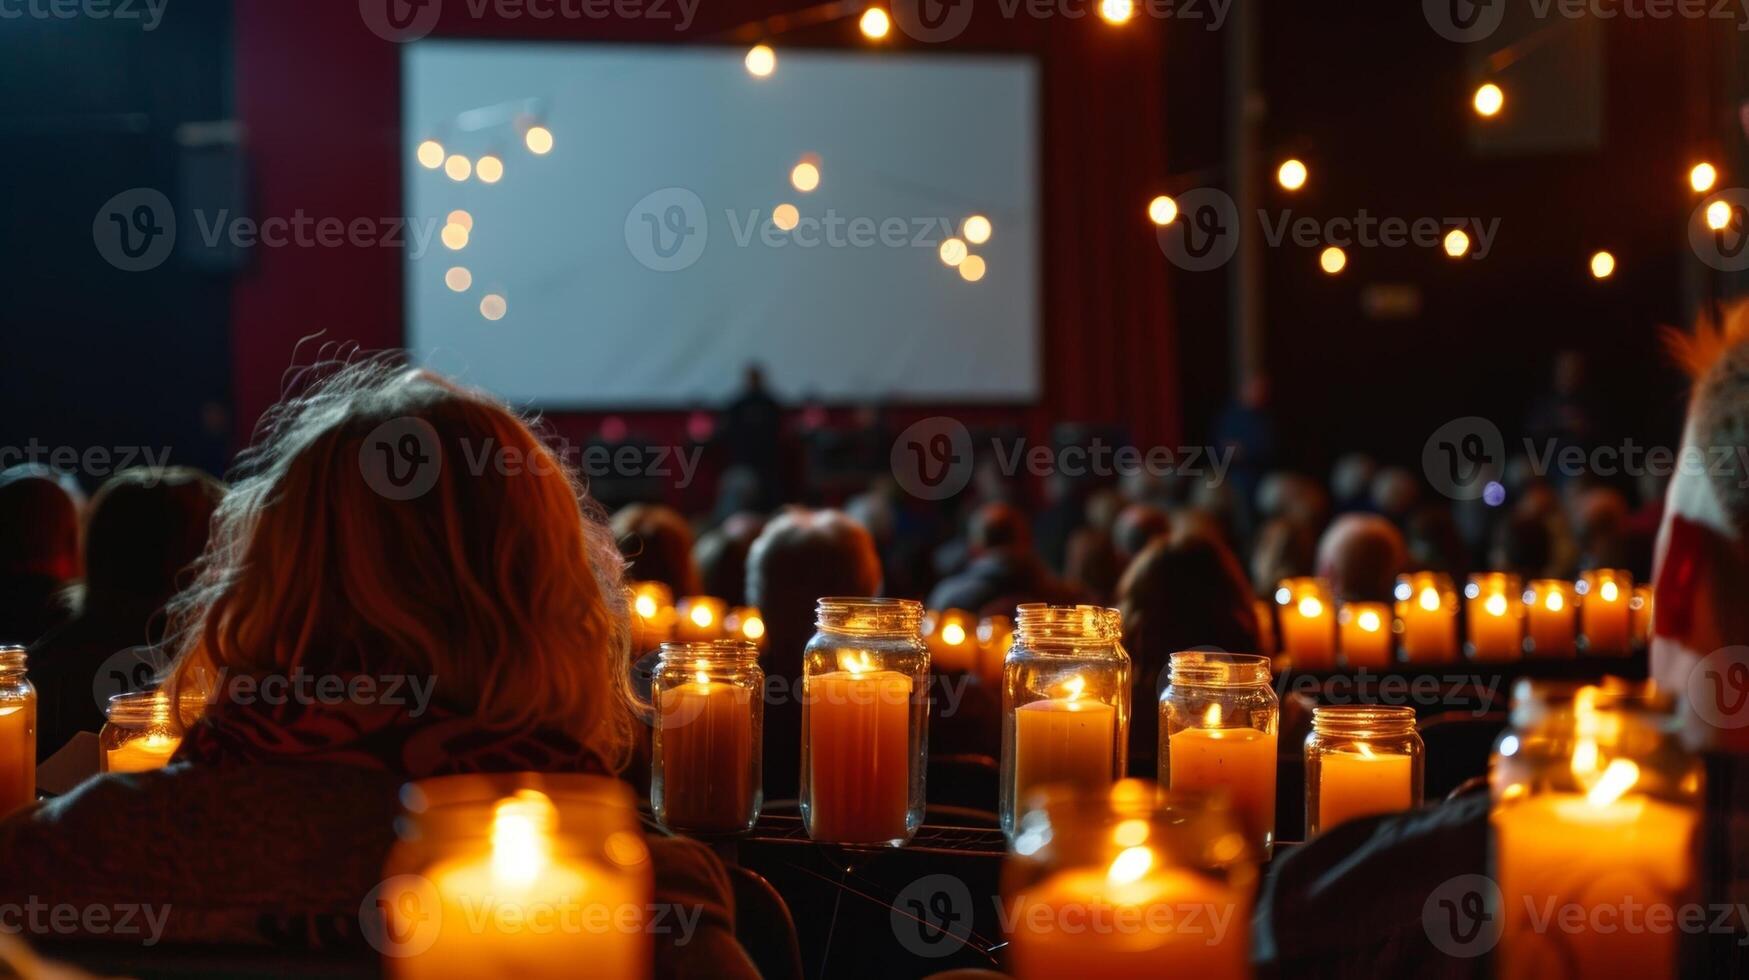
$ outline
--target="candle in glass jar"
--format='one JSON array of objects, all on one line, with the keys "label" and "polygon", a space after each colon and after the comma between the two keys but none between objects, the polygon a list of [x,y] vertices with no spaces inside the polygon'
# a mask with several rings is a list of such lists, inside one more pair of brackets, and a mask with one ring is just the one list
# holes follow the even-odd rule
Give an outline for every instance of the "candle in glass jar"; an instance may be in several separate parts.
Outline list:
[{"label": "candle in glass jar", "polygon": [[1276,592],[1280,636],[1283,652],[1292,659],[1294,667],[1301,670],[1329,669],[1335,666],[1335,616],[1327,591],[1319,580],[1307,578],[1283,579]]},{"label": "candle in glass jar", "polygon": [[1517,659],[1523,651],[1523,596],[1517,577],[1502,573],[1487,573],[1472,576],[1465,589],[1470,654],[1477,660],[1500,660]]},{"label": "candle in glass jar", "polygon": [[1356,751],[1325,752],[1319,756],[1318,829],[1322,832],[1348,820],[1371,815],[1409,810],[1414,806],[1413,758],[1407,754],[1376,752],[1363,743],[1356,743]]},{"label": "candle in glass jar", "polygon": [[716,597],[694,596],[683,599],[680,604],[674,632],[676,639],[683,642],[699,642],[717,639],[723,636],[723,624],[727,611],[726,603]]},{"label": "candle in glass jar", "polygon": [[141,772],[154,770],[166,766],[182,742],[180,736],[153,732],[130,740],[105,752],[102,769],[106,772]]},{"label": "candle in glass jar", "polygon": [[701,670],[695,679],[657,692],[660,716],[659,748],[662,766],[662,797],[659,817],[665,826],[692,831],[723,833],[745,830],[752,814],[752,730],[751,691],[739,685],[713,681]]},{"label": "candle in glass jar", "polygon": [[[1495,954],[1501,977],[1549,976],[1549,964],[1564,964],[1568,976],[1675,977],[1680,929],[1582,928],[1576,931],[1561,926],[1563,909],[1579,908],[1586,914],[1580,921],[1591,924],[1595,910],[1620,916],[1621,909],[1657,907],[1679,909],[1691,889],[1694,812],[1643,796],[1611,799],[1591,793],[1548,793],[1499,807],[1492,817],[1496,873],[1502,899],[1502,936]],[[1552,908],[1555,919],[1542,919]]]},{"label": "candle in glass jar", "polygon": [[1576,654],[1576,600],[1573,585],[1563,580],[1540,579],[1532,581],[1525,594],[1530,654],[1541,657],[1570,657]]},{"label": "candle in glass jar", "polygon": [[816,840],[846,843],[882,843],[906,838],[910,774],[909,720],[912,678],[894,671],[858,668],[850,658],[844,658],[847,669],[804,677],[804,696],[808,714],[809,835]]},{"label": "candle in glass jar", "polygon": [[1224,788],[1230,793],[1235,813],[1249,834],[1262,843],[1273,839],[1277,761],[1277,734],[1250,728],[1191,727],[1172,733],[1168,738],[1168,776],[1170,789],[1205,789]]},{"label": "candle in glass jar", "polygon": [[[438,903],[435,941],[421,953],[386,960],[391,975],[407,979],[506,976],[529,980],[575,976],[579,962],[593,975],[636,978],[649,977],[653,946],[642,921],[649,898],[635,884],[559,852],[555,844],[556,811],[550,799],[537,791],[525,790],[497,804],[490,829],[490,847],[483,853],[467,853],[438,863],[425,873]],[[421,895],[388,901],[383,905],[389,916],[420,915],[420,921],[394,923],[395,935],[413,934],[434,912],[422,908]]]},{"label": "candle in glass jar", "polygon": [[1380,602],[1345,602],[1339,615],[1340,645],[1343,659],[1350,667],[1389,667],[1394,660],[1393,651],[1394,635],[1391,629],[1391,616],[1388,604]]},{"label": "candle in glass jar", "polygon": [[[1168,867],[1145,845],[1121,850],[1107,869],[1072,869],[1057,873],[1016,896],[1012,954],[1013,975],[1020,980],[1053,980],[1060,977],[1195,977],[1201,980],[1241,980],[1250,976],[1248,949],[1249,897],[1210,877],[1184,869]],[[1217,921],[1228,923],[1223,933],[1215,929]],[[1105,928],[1091,928],[1089,923],[1109,923]]]},{"label": "candle in glass jar", "polygon": [[1116,711],[1113,706],[1083,695],[1085,679],[1077,676],[1065,684],[1066,697],[1032,701],[1015,708],[1015,751],[1014,760],[1015,800],[1025,801],[1033,790],[1042,785],[1062,782],[1091,787],[1104,787],[1113,781]]},{"label": "candle in glass jar", "polygon": [[1440,663],[1455,660],[1457,656],[1457,628],[1455,607],[1447,599],[1449,580],[1442,574],[1423,572],[1400,577],[1397,586],[1398,616],[1401,621],[1405,659],[1411,663]]},{"label": "candle in glass jar", "polygon": [[1626,654],[1629,650],[1631,612],[1628,604],[1632,593],[1631,577],[1626,571],[1600,569],[1584,572],[1576,587],[1581,597],[1580,607],[1581,629],[1588,654]]},{"label": "candle in glass jar", "polygon": [[634,651],[648,651],[671,639],[676,623],[677,614],[673,606],[672,595],[668,587],[656,582],[642,582],[631,585],[632,627]]},{"label": "candle in glass jar", "polygon": [[969,614],[959,610],[949,610],[933,616],[933,625],[925,638],[929,649],[932,669],[940,673],[965,673],[973,671],[977,666],[978,649],[975,633],[975,621]]},{"label": "candle in glass jar", "polygon": [[36,714],[34,700],[27,702],[0,706],[0,814],[35,801],[36,796]]}]

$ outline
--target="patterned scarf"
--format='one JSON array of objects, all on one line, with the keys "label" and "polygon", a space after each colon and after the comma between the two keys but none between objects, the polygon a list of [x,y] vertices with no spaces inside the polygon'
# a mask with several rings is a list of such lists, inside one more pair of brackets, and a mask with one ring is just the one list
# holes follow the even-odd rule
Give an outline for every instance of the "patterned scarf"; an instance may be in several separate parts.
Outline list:
[{"label": "patterned scarf", "polygon": [[609,774],[601,759],[566,734],[550,730],[507,730],[487,728],[474,719],[432,704],[416,716],[408,705],[354,702],[301,704],[288,698],[279,703],[222,701],[209,706],[200,720],[188,732],[172,761],[220,768],[270,764],[331,763],[387,771],[417,779],[450,774],[488,772],[544,772]]}]

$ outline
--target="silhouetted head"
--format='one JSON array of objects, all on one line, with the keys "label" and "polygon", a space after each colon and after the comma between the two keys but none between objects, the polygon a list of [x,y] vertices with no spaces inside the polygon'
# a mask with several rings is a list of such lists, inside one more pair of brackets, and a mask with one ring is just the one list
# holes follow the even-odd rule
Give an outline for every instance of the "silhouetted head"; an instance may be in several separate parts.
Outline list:
[{"label": "silhouetted head", "polygon": [[630,580],[659,582],[667,586],[677,598],[700,594],[701,585],[693,560],[693,533],[685,518],[672,508],[654,504],[630,504],[613,514],[612,528],[621,552],[628,562],[627,575]]},{"label": "silhouetted head", "polygon": [[121,600],[161,606],[180,588],[192,583],[191,567],[206,546],[212,518],[225,492],[222,483],[193,468],[174,467],[165,469],[128,469],[106,481],[92,498],[85,545],[86,574],[82,602]]}]

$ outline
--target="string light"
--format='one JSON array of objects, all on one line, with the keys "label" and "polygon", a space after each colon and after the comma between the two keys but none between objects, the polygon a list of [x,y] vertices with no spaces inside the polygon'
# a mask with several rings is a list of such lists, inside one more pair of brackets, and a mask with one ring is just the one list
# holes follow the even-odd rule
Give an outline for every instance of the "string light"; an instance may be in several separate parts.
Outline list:
[{"label": "string light", "polygon": [[1472,243],[1469,237],[1462,229],[1453,229],[1445,236],[1443,244],[1446,254],[1453,258],[1463,258],[1468,252]]},{"label": "string light", "polygon": [[1616,265],[1615,257],[1609,251],[1599,250],[1592,255],[1590,261],[1590,272],[1595,279],[1602,280],[1606,279],[1613,275]]},{"label": "string light", "polygon": [[1473,105],[1476,112],[1482,117],[1490,118],[1498,114],[1504,106],[1504,92],[1497,84],[1490,82],[1482,85],[1476,89],[1473,99]]},{"label": "string light", "polygon": [[475,173],[480,181],[487,184],[495,184],[503,178],[504,172],[504,166],[501,159],[493,155],[481,156],[475,166]]},{"label": "string light", "polygon": [[459,154],[449,156],[444,165],[446,175],[451,179],[457,182],[466,181],[472,172],[472,165],[466,157]]},{"label": "string light", "polygon": [[890,19],[886,11],[879,7],[870,7],[863,14],[859,22],[859,26],[863,35],[872,40],[879,40],[885,38],[890,30]]},{"label": "string light", "polygon": [[1702,162],[1695,165],[1689,172],[1689,181],[1692,189],[1697,193],[1705,193],[1709,191],[1715,186],[1717,178],[1716,168],[1708,162]]},{"label": "string light", "polygon": [[524,137],[525,144],[530,151],[537,155],[545,155],[553,149],[554,143],[554,137],[550,130],[543,126],[537,125],[529,128]]},{"label": "string light", "polygon": [[776,66],[776,54],[770,46],[763,44],[758,44],[750,49],[745,58],[745,67],[752,76],[759,78],[769,77],[774,71]]},{"label": "string light", "polygon": [[1151,200],[1148,206],[1148,214],[1151,221],[1157,225],[1163,226],[1171,223],[1176,217],[1178,213],[1178,208],[1174,199],[1166,195],[1160,195]]},{"label": "string light", "polygon": [[795,165],[790,176],[792,186],[797,190],[804,193],[813,191],[818,187],[820,180],[820,172],[818,166],[812,162],[805,160]]},{"label": "string light", "polygon": [[501,294],[493,293],[483,297],[480,304],[481,315],[488,321],[496,321],[502,319],[507,314],[507,301]]},{"label": "string light", "polygon": [[962,234],[967,241],[973,244],[983,244],[990,238],[993,230],[990,220],[982,215],[977,214],[967,217],[962,224]]},{"label": "string light", "polygon": [[1281,164],[1277,173],[1278,182],[1285,190],[1296,191],[1304,185],[1308,177],[1308,171],[1306,165],[1296,158],[1290,158]]},{"label": "string light", "polygon": [[445,150],[441,143],[435,140],[426,140],[419,144],[416,153],[418,162],[427,169],[437,169],[443,165],[445,158]]},{"label": "string light", "polygon": [[445,284],[451,290],[458,293],[465,292],[471,287],[472,279],[471,271],[464,267],[458,266],[449,269],[445,275]]},{"label": "string light", "polygon": [[1134,14],[1134,0],[1101,0],[1098,10],[1100,17],[1110,24],[1119,25],[1128,21]]},{"label": "string light", "polygon": [[772,216],[773,223],[781,230],[786,231],[793,230],[799,223],[799,211],[794,204],[783,203],[774,208]]},{"label": "string light", "polygon": [[440,234],[441,241],[448,248],[454,251],[459,251],[467,246],[470,236],[469,228],[457,223],[451,223],[445,225]]},{"label": "string light", "polygon": [[1732,216],[1732,208],[1725,200],[1715,200],[1707,206],[1705,213],[1705,220],[1710,230],[1717,231],[1724,230],[1730,223]]},{"label": "string light", "polygon": [[968,256],[967,244],[959,238],[950,237],[943,241],[938,251],[941,261],[949,267],[956,267]]},{"label": "string light", "polygon": [[1329,246],[1321,252],[1319,262],[1323,271],[1331,275],[1339,274],[1345,267],[1347,262],[1345,251],[1338,246]]},{"label": "string light", "polygon": [[959,274],[966,282],[976,282],[982,279],[986,272],[986,263],[982,257],[975,255],[967,255],[958,265]]}]

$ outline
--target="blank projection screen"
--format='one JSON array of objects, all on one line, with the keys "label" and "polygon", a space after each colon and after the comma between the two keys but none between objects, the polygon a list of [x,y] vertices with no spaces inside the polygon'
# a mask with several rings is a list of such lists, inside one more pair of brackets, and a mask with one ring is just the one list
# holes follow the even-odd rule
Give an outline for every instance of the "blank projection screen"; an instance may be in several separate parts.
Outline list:
[{"label": "blank projection screen", "polygon": [[[1028,59],[779,50],[775,72],[755,78],[744,65],[745,49],[427,41],[409,46],[404,63],[405,183],[412,228],[407,264],[408,345],[422,362],[524,404],[545,408],[681,407],[721,401],[740,389],[744,366],[758,362],[779,396],[829,401],[1021,402],[1038,395],[1036,66]],[[941,247],[974,214],[989,218],[991,232],[964,270],[946,264]],[[538,124],[553,134],[550,152],[535,154],[525,133]],[[438,141],[449,157],[434,169],[419,160],[422,143]],[[818,184],[804,193],[792,172],[802,162],[814,163]],[[502,161],[499,180],[481,180],[481,157]]]}]

